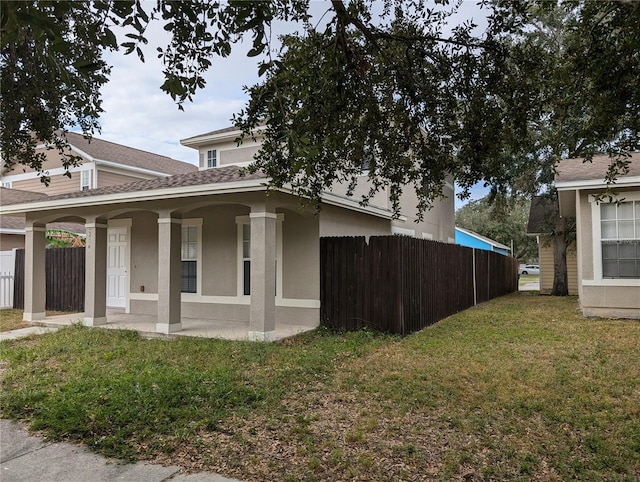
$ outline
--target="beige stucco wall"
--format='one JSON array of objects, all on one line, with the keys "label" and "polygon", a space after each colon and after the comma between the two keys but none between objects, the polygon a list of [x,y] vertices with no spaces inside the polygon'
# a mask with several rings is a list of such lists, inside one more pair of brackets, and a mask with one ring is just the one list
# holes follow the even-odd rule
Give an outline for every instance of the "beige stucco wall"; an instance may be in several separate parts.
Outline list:
[{"label": "beige stucco wall", "polygon": [[252,161],[259,148],[258,146],[253,145],[243,146],[233,149],[219,151],[218,155],[219,157],[219,165],[225,165],[237,163],[248,162]]},{"label": "beige stucco wall", "polygon": [[[351,195],[352,196],[347,196],[348,187],[349,187],[347,183],[334,183],[331,189],[331,193],[341,196],[344,196],[357,202],[363,201],[364,196],[369,194],[371,183],[366,175],[357,176],[357,182]],[[391,206],[388,200],[388,191],[386,188],[379,191],[368,201],[369,205],[387,209]]]},{"label": "beige stucco wall", "polygon": [[422,238],[424,234],[430,235],[431,239],[438,241],[447,242],[455,238],[455,223],[454,192],[452,187],[445,186],[443,193],[446,197],[435,201],[431,208],[423,213],[423,220],[418,222],[417,206],[418,202],[418,198],[415,190],[408,185],[401,197],[402,214],[408,219],[406,221],[394,220],[392,225],[402,228],[415,230],[415,237]]},{"label": "beige stucco wall", "polygon": [[[444,186],[445,198],[435,201],[431,209],[424,212],[422,221],[418,222],[418,215],[417,210],[418,198],[413,186],[407,185],[400,198],[400,213],[406,220],[397,219],[392,221],[392,226],[413,231],[415,236],[419,238],[426,237],[439,241],[448,242],[455,238],[454,193],[452,186]],[[364,195],[368,194],[371,184],[366,176],[359,176],[357,184],[350,198],[357,202],[361,201]],[[392,207],[389,197],[388,189],[383,189],[375,194],[369,202],[370,205],[388,209]],[[347,192],[347,184],[336,184],[332,187],[332,193],[345,196]]]},{"label": "beige stucco wall", "polygon": [[144,293],[157,293],[158,289],[158,229],[157,214],[146,211],[132,213],[122,216],[124,218],[131,218],[132,222],[130,238],[130,285],[132,293],[142,292],[140,287],[144,286]]},{"label": "beige stucco wall", "polygon": [[217,150],[217,162],[219,166],[236,163],[251,162],[254,156],[259,150],[259,144],[247,139],[239,146],[233,140],[207,144],[199,147],[199,166],[202,170],[207,168],[207,151],[212,150]]},{"label": "beige stucco wall", "polygon": [[640,319],[640,287],[608,286],[583,286],[580,300],[582,309],[585,316],[594,316],[616,318],[629,318]]},{"label": "beige stucco wall", "polygon": [[25,248],[25,240],[24,235],[6,234],[0,234],[0,251],[6,251],[11,250],[15,248]]},{"label": "beige stucco wall", "polygon": [[350,211],[330,205],[324,204],[319,214],[319,234],[321,237],[328,236],[360,236],[387,235],[391,234],[391,221],[367,214],[354,211]]},{"label": "beige stucco wall", "polygon": [[249,216],[249,208],[245,206],[235,205],[212,206],[185,213],[184,218],[202,218],[202,295],[209,296],[237,296],[237,271],[238,267],[237,252],[237,231],[236,216]]},{"label": "beige stucco wall", "polygon": [[282,210],[284,217],[282,228],[283,237],[282,246],[283,256],[282,277],[282,297],[293,299],[319,299],[320,294],[319,281],[319,220],[318,216],[308,214],[304,215],[288,210]]},{"label": "beige stucco wall", "polygon": [[[553,288],[554,270],[554,265],[552,239],[549,237],[540,237],[539,253],[540,275],[540,294],[550,294]],[[578,295],[577,255],[575,244],[573,244],[567,248],[567,263],[568,287],[570,295]]]}]

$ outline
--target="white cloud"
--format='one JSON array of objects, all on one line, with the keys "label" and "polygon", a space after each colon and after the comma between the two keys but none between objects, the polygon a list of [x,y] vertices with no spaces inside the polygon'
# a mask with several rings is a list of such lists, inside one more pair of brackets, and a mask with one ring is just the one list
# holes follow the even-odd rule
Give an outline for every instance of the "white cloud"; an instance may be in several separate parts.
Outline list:
[{"label": "white cloud", "polygon": [[144,48],[145,64],[134,54],[124,56],[123,51],[107,54],[107,61],[113,66],[110,81],[102,90],[104,112],[100,118],[102,130],[98,136],[106,140],[168,156],[196,164],[197,160],[196,152],[179,144],[178,140],[231,125],[230,118],[244,107],[247,97],[242,89],[243,85],[251,85],[257,82],[256,60],[246,57],[247,45],[236,45],[231,57],[213,59],[213,65],[206,74],[207,86],[197,93],[193,103],[184,103],[184,111],[180,111],[171,97],[159,89],[163,82],[162,65],[155,52],[156,47],[166,45],[169,38],[158,23],[148,31],[149,45]]}]

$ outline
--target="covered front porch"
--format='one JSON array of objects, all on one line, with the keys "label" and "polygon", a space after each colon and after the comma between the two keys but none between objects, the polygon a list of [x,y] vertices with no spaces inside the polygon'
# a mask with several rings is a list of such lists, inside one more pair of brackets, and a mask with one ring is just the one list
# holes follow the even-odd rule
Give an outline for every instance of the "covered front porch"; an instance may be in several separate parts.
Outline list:
[{"label": "covered front porch", "polygon": [[[24,321],[62,323],[81,320],[84,325],[134,329],[141,332],[269,341],[277,340],[317,327],[319,322],[319,221],[312,209],[301,207],[299,198],[281,192],[268,193],[261,179],[228,182],[230,173],[221,168],[212,173],[202,172],[177,178],[123,186],[118,194],[105,189],[53,197],[39,202],[12,208],[12,212],[26,214],[25,258]],[[53,320],[45,316],[45,230],[47,224],[61,220],[84,224],[86,231],[84,313],[68,319]]]},{"label": "covered front porch", "polygon": [[[165,337],[172,338],[178,336],[212,338],[241,341],[249,339],[248,334],[250,327],[249,322],[227,321],[217,320],[213,323],[210,319],[182,317],[181,322],[182,329],[169,335],[156,332],[157,316],[153,315],[125,313],[123,308],[106,308],[106,322],[98,327],[106,329],[117,329],[137,331],[142,337]],[[74,313],[46,317],[38,322],[38,324],[54,328],[67,326],[76,323],[83,323],[85,313]],[[297,324],[277,323],[273,341],[282,340],[314,329],[313,326]]]}]

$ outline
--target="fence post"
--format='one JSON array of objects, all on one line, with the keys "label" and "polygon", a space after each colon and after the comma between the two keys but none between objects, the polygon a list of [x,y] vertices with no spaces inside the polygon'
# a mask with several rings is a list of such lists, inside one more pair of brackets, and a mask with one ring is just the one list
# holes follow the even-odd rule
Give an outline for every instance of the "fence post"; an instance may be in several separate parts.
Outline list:
[{"label": "fence post", "polygon": [[477,291],[476,270],[476,257],[475,259],[476,249],[472,247],[472,256],[473,264],[472,268],[473,272],[473,288],[474,306],[478,305],[477,304]]}]

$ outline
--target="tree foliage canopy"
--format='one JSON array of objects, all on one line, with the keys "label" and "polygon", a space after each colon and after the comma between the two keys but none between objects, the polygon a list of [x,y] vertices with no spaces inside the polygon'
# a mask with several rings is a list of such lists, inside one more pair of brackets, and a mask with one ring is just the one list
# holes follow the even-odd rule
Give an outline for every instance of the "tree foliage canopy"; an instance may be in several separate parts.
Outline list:
[{"label": "tree foliage canopy", "polygon": [[[366,163],[374,191],[388,185],[396,209],[401,190],[410,186],[417,191],[421,211],[438,197],[447,176],[453,175],[464,190],[483,180],[497,191],[532,190],[557,158],[608,149],[619,151],[638,147],[640,3],[563,1],[557,3],[497,2],[487,5],[490,27],[480,34],[471,22],[453,26],[448,23],[455,8],[446,1],[396,0],[332,0],[321,19],[309,15],[309,0],[279,0],[268,2],[157,1],[152,7],[137,0],[114,2],[95,0],[91,2],[3,2],[1,8],[1,144],[3,164],[8,168],[20,163],[39,169],[42,160],[34,153],[35,138],[62,149],[65,129],[77,126],[88,136],[98,128],[101,86],[108,80],[109,69],[102,59],[103,50],[121,48],[144,59],[145,32],[149,22],[161,22],[170,37],[168,45],[156,47],[165,67],[163,88],[181,107],[205,86],[204,72],[210,67],[212,56],[228,56],[236,42],[249,37],[262,81],[247,89],[251,99],[235,120],[247,137],[263,124],[266,138],[253,168],[265,170],[275,186],[292,185],[297,192],[315,200],[336,182],[354,183]],[[555,8],[569,19],[557,29],[538,29],[536,23]],[[296,23],[299,30],[274,42],[272,29],[279,22]]]},{"label": "tree foliage canopy", "polygon": [[526,231],[531,203],[528,198],[521,196],[515,196],[508,199],[501,198],[494,200],[487,196],[481,199],[467,203],[456,212],[456,226],[468,229],[508,246],[513,242],[513,256],[523,260],[535,259],[538,255],[538,249],[535,237],[527,236]]}]

